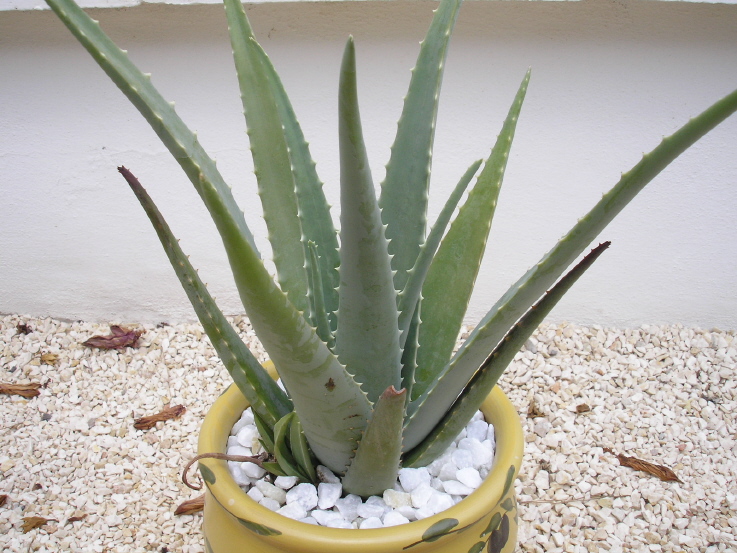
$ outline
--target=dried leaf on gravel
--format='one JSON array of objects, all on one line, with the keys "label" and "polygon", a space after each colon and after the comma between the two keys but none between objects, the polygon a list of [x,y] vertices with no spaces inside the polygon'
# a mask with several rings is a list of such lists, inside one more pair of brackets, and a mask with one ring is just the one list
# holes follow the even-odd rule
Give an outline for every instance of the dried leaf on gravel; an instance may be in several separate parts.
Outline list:
[{"label": "dried leaf on gravel", "polygon": [[204,508],[205,495],[203,494],[193,499],[184,502],[178,506],[174,513],[176,515],[190,515],[200,511]]},{"label": "dried leaf on gravel", "polygon": [[24,323],[20,323],[16,325],[17,333],[27,335],[33,331],[31,327]]},{"label": "dried leaf on gravel", "polygon": [[178,418],[187,411],[185,405],[177,405],[172,407],[166,407],[160,412],[156,414],[139,418],[134,421],[134,429],[143,430],[149,429],[155,426],[157,422]]},{"label": "dried leaf on gravel", "polygon": [[621,454],[617,454],[609,448],[604,448],[604,451],[616,455],[621,465],[656,476],[662,481],[673,481],[683,483],[670,468],[664,466],[651,463],[634,457],[629,457]]},{"label": "dried leaf on gravel", "polygon": [[87,517],[87,516],[86,512],[82,514],[73,516],[68,518],[67,520],[67,524],[77,522],[83,520]]},{"label": "dried leaf on gravel", "polygon": [[115,325],[110,325],[111,334],[104,336],[100,335],[94,336],[83,343],[82,345],[102,349],[122,349],[126,347],[135,347],[139,338],[143,333],[143,331],[135,330],[131,330]]},{"label": "dried leaf on gravel", "polygon": [[0,506],[4,506],[8,499],[8,495],[4,494],[0,495]]},{"label": "dried leaf on gravel", "polygon": [[540,409],[534,400],[532,400],[529,405],[527,414],[528,418],[532,418],[541,417],[545,415]]},{"label": "dried leaf on gravel", "polygon": [[52,366],[55,365],[58,359],[58,355],[53,353],[45,353],[41,355],[41,360],[44,364]]},{"label": "dried leaf on gravel", "polygon": [[58,522],[54,519],[47,519],[42,517],[33,516],[29,517],[24,517],[23,519],[22,530],[24,534],[36,528],[42,527],[49,522]]},{"label": "dried leaf on gravel", "polygon": [[40,394],[39,389],[43,386],[39,383],[17,384],[0,383],[0,394],[13,395],[19,395],[26,398],[32,398],[37,396]]}]

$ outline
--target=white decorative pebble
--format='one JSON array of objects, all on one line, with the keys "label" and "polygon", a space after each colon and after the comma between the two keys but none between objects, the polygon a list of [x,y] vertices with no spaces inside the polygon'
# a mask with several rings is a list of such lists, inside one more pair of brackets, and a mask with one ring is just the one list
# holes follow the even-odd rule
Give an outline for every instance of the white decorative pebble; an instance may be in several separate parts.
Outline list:
[{"label": "white decorative pebble", "polygon": [[330,483],[320,482],[317,489],[318,493],[318,507],[321,509],[329,509],[333,507],[342,494],[342,485],[339,483]]},{"label": "white decorative pebble", "polygon": [[291,488],[296,485],[299,479],[293,476],[277,476],[274,481],[274,485],[282,489],[287,490]]},{"label": "white decorative pebble", "polygon": [[482,482],[482,479],[477,469],[470,467],[459,469],[456,473],[456,479],[461,483],[473,490],[474,490],[480,486]]},{"label": "white decorative pebble", "polygon": [[[318,505],[318,492],[314,485],[310,483],[301,483],[286,492],[286,500],[287,504],[291,504],[295,503],[300,505],[300,507],[306,511],[313,509]],[[302,518],[307,515],[303,515],[296,518]]]},{"label": "white decorative pebble", "polygon": [[399,513],[394,511],[385,514],[382,520],[384,527],[388,527],[395,526],[408,523],[410,521],[406,517]]},{"label": "white decorative pebble", "polygon": [[383,524],[380,518],[376,517],[370,517],[365,519],[360,523],[359,528],[362,529],[369,529],[382,528]]},{"label": "white decorative pebble", "polygon": [[357,517],[357,511],[358,507],[363,502],[360,496],[353,494],[349,494],[346,496],[335,501],[335,505],[337,509],[343,516],[346,520],[351,521]]},{"label": "white decorative pebble", "polygon": [[411,492],[418,486],[424,483],[429,484],[432,478],[427,468],[425,467],[419,468],[400,468],[398,477],[404,491]]},{"label": "white decorative pebble", "polygon": [[392,490],[386,490],[383,495],[384,502],[390,507],[395,509],[400,507],[407,506],[411,506],[412,504],[411,497],[409,493]]}]

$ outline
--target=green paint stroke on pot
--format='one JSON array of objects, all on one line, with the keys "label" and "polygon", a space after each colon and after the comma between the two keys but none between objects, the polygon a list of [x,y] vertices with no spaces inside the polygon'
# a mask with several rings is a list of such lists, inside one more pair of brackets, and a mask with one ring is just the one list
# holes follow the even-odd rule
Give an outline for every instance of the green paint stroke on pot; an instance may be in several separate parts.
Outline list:
[{"label": "green paint stroke on pot", "polygon": [[483,542],[478,542],[472,546],[469,550],[468,553],[481,553],[483,550],[486,544]]},{"label": "green paint stroke on pot", "polygon": [[256,523],[249,521],[236,517],[239,522],[245,527],[251,531],[259,535],[266,536],[274,536],[281,535],[281,532],[275,529]]},{"label": "green paint stroke on pot", "polygon": [[506,514],[502,517],[500,527],[493,531],[487,543],[487,553],[501,553],[509,538],[510,528],[509,518]]},{"label": "green paint stroke on pot", "polygon": [[215,475],[210,468],[199,462],[199,470],[202,476],[206,483],[213,485],[216,483],[216,479]]},{"label": "green paint stroke on pot", "polygon": [[513,497],[509,497],[501,503],[501,507],[506,511],[510,511],[514,509],[515,507],[515,502]]},{"label": "green paint stroke on pot", "polygon": [[483,538],[495,531],[500,526],[502,516],[500,512],[495,512],[492,517],[486,529],[482,533],[479,537]]},{"label": "green paint stroke on pot", "polygon": [[437,540],[444,536],[457,532],[458,530],[453,530],[459,523],[458,519],[447,518],[439,521],[428,528],[423,534],[421,540],[404,547],[403,550],[409,549],[421,543],[428,542],[432,542]]},{"label": "green paint stroke on pot", "polygon": [[510,489],[514,481],[515,471],[515,466],[513,465],[509,467],[504,487],[502,495],[502,499],[506,496]]}]

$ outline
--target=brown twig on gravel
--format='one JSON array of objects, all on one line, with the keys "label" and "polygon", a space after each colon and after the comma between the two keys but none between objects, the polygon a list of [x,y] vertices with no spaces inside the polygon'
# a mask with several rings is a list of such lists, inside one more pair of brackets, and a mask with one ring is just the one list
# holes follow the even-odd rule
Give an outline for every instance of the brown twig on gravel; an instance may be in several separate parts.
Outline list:
[{"label": "brown twig on gravel", "polygon": [[257,456],[229,455],[221,453],[204,453],[196,456],[190,461],[188,462],[183,471],[182,478],[183,483],[193,490],[201,490],[203,486],[201,484],[197,487],[189,483],[187,476],[187,473],[193,464],[203,458],[211,458],[221,460],[239,462],[251,462],[263,468],[263,462],[267,460],[267,455],[263,453]]}]

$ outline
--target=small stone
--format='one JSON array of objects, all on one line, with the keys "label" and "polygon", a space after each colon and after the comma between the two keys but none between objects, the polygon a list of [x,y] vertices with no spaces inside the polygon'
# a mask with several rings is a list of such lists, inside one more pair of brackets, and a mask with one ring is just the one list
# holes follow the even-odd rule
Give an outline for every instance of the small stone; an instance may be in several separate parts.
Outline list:
[{"label": "small stone", "polygon": [[260,480],[255,483],[255,485],[263,494],[267,498],[272,499],[282,505],[286,502],[286,492],[282,489],[262,480]]},{"label": "small stone", "polygon": [[250,478],[255,479],[261,478],[266,474],[266,470],[253,463],[247,462],[241,464],[240,468],[243,473]]},{"label": "small stone", "polygon": [[[301,483],[289,490],[286,494],[286,500],[287,504],[297,503],[305,512],[315,508],[318,504],[318,492],[314,485],[310,483]],[[293,518],[304,518],[305,514],[298,517],[290,517]]]},{"label": "small stone", "polygon": [[354,494],[350,494],[345,497],[336,500],[335,505],[338,510],[347,521],[353,521],[357,516],[357,512],[358,506],[362,504],[362,500],[360,496]]},{"label": "small stone", "polygon": [[429,500],[436,491],[433,487],[428,484],[421,484],[411,492],[411,498],[412,506],[416,508],[420,508],[425,506]]},{"label": "small stone", "polygon": [[473,489],[467,486],[456,480],[448,480],[443,483],[443,486],[446,493],[453,495],[462,495],[464,496],[472,493]]},{"label": "small stone", "polygon": [[368,502],[363,503],[357,507],[357,516],[365,519],[372,518],[376,518],[380,519],[384,514],[390,510],[386,505],[370,504]]},{"label": "small stone", "polygon": [[459,469],[456,473],[456,479],[461,483],[469,488],[473,490],[477,489],[483,481],[477,469],[470,467]]},{"label": "small stone", "polygon": [[393,511],[386,514],[383,519],[383,523],[384,527],[388,527],[395,526],[408,523],[410,521],[400,513]]},{"label": "small stone", "polygon": [[294,502],[292,503],[288,503],[276,511],[277,513],[294,520],[299,520],[307,516],[307,510],[298,502]]},{"label": "small stone", "polygon": [[332,508],[337,500],[342,496],[342,485],[339,483],[329,483],[321,482],[318,486],[318,507],[324,510]]},{"label": "small stone", "polygon": [[319,525],[324,526],[328,526],[331,521],[340,520],[345,520],[341,514],[335,511],[323,510],[317,510],[311,511],[311,516],[316,520]]},{"label": "small stone", "polygon": [[412,505],[411,497],[409,493],[404,492],[400,492],[393,490],[386,490],[383,495],[383,499],[386,504],[390,507],[395,509],[399,507]]},{"label": "small stone", "polygon": [[359,525],[359,529],[370,529],[381,528],[384,526],[381,519],[377,517],[370,517],[363,520]]},{"label": "small stone", "polygon": [[340,483],[340,479],[328,468],[322,465],[318,465],[316,468],[317,475],[320,482],[331,483]]},{"label": "small stone", "polygon": [[420,468],[403,468],[399,470],[399,480],[405,492],[411,492],[420,485],[424,483],[429,484],[432,478],[427,468],[425,466]]},{"label": "small stone", "polygon": [[281,508],[281,504],[277,501],[273,499],[268,497],[264,497],[259,503],[261,505],[275,512]]},{"label": "small stone", "polygon": [[299,479],[294,476],[278,476],[274,481],[274,485],[282,489],[286,490],[290,489],[296,485]]}]

